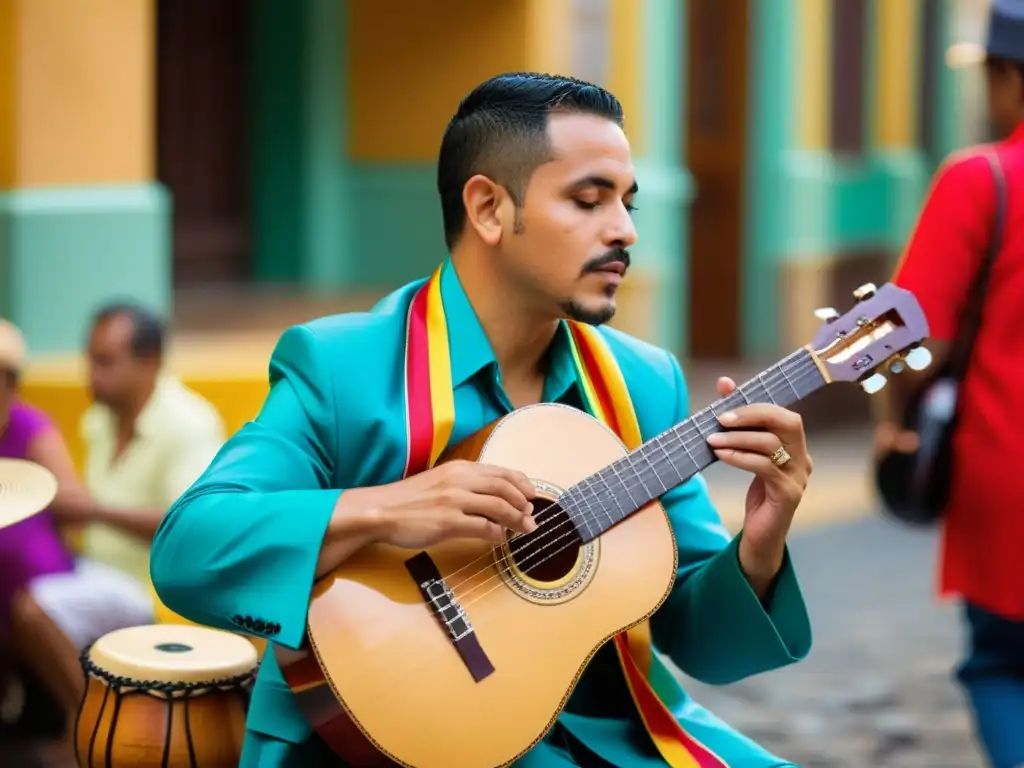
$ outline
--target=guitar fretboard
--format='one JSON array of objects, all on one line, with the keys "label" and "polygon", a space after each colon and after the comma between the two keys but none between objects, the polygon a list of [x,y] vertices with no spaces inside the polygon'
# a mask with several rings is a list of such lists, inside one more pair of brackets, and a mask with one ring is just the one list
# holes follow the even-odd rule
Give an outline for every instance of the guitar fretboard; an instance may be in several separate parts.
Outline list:
[{"label": "guitar fretboard", "polygon": [[826,383],[813,356],[805,349],[801,349],[744,383],[728,396],[724,397],[570,488],[560,499],[560,504],[575,524],[584,542],[595,538],[651,501],[684,482],[717,460],[706,440],[709,435],[724,430],[717,417],[744,404],[767,403],[787,406],[808,396]]}]

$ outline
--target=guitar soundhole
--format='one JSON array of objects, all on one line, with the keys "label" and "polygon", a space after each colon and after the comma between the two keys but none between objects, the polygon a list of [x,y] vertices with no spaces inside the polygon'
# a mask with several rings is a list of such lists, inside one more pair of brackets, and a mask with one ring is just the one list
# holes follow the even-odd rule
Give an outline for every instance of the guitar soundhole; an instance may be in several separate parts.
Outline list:
[{"label": "guitar soundhole", "polygon": [[576,566],[579,555],[579,548],[582,542],[576,528],[565,511],[558,504],[545,502],[536,504],[542,510],[534,514],[539,527],[534,532],[524,535],[520,534],[509,540],[508,547],[512,558],[518,569],[535,581],[547,583],[557,582],[565,578]]}]

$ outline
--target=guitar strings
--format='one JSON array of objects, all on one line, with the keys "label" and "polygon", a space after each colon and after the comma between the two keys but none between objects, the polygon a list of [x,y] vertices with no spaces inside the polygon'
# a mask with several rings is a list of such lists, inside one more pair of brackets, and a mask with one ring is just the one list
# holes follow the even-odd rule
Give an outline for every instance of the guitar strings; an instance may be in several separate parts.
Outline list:
[{"label": "guitar strings", "polygon": [[[682,446],[689,456],[693,457],[689,449],[700,444],[706,444],[706,439],[702,431],[702,427],[717,423],[718,417],[714,409],[714,404],[706,407],[687,420],[694,423],[698,431],[698,435],[691,439],[684,439]],[[526,545],[526,549],[532,549],[533,546],[556,531],[557,529],[566,525],[574,525],[574,520],[565,520],[553,526],[548,525],[546,531],[542,533]],[[494,556],[500,547],[494,547],[489,551],[451,573],[445,577],[449,579],[476,563],[489,559],[494,559]],[[461,586],[467,583],[480,574],[489,570],[489,566],[485,566],[482,570],[476,572],[465,578],[451,587],[453,593]],[[771,399],[770,388],[772,381],[772,377],[767,377],[767,382],[763,379],[758,379],[757,383],[760,384]],[[598,512],[588,516],[585,512],[581,522],[598,521],[601,513]],[[551,508],[559,504],[559,500],[555,500],[539,510],[534,514],[538,515]],[[667,430],[649,441],[648,444],[659,441],[667,434],[675,429],[675,426]],[[525,534],[517,533],[508,539],[502,546],[530,534]],[[662,444],[663,453],[665,453],[668,465],[675,467],[670,455]],[[813,372],[809,369],[805,374],[801,374],[797,381],[801,383],[806,380],[804,376],[810,376]],[[666,466],[666,462],[659,460],[652,462],[653,466]],[[783,372],[781,375],[793,386],[793,380]],[[628,496],[629,494],[629,486],[624,480],[622,481]],[[780,378],[780,374],[774,374],[774,382],[778,382]],[[649,493],[641,480],[640,487],[644,488],[645,493]],[[710,413],[711,417],[701,422],[701,418],[708,415]],[[742,386],[746,387],[755,380],[751,380],[747,382]],[[741,397],[747,400],[745,393],[740,393]],[[572,493],[571,488],[562,498]],[[594,491],[595,498],[598,498],[598,492]],[[606,515],[609,514],[607,510],[602,510]],[[586,504],[586,498],[580,499]],[[537,531],[532,532],[536,535]],[[663,492],[667,492],[667,488]]]},{"label": "guitar strings", "polygon": [[[481,599],[495,589],[501,586],[501,577],[512,572],[512,565],[495,563],[494,568],[497,573],[484,580],[484,581],[457,596],[454,586],[450,588],[453,597],[460,600],[461,607],[464,609]],[[520,570],[526,571],[525,564],[526,560],[540,554],[562,539],[572,535],[575,528],[535,550],[520,563],[516,564]],[[461,600],[496,579],[500,582],[482,594],[461,605]],[[576,546],[575,542],[570,542],[529,567],[535,568],[572,546]],[[486,566],[460,581],[459,586],[465,585],[479,575],[487,573],[491,570],[491,566]],[[545,532],[542,537],[547,537],[554,532],[572,521],[562,521]],[[600,512],[591,514],[584,513],[583,520],[599,520]],[[499,548],[493,548],[489,554],[476,558],[475,563],[492,555]],[[797,378],[797,382],[804,381],[812,375],[810,371]],[[659,459],[651,463],[665,467],[667,461]],[[690,444],[696,444],[700,440],[694,439]],[[555,504],[549,504],[545,509],[551,508]],[[446,580],[451,577],[447,575]]]},{"label": "guitar strings", "polygon": [[[446,581],[466,570],[472,566],[485,560],[492,560],[502,547],[525,536],[536,535],[535,539],[523,547],[529,549],[560,528],[570,524],[574,526],[568,535],[575,531],[574,520],[563,520],[553,526],[544,523],[537,528],[547,528],[542,534],[538,529],[530,534],[516,533],[500,545],[493,548],[462,566],[445,577]],[[754,384],[761,385],[771,400],[769,384],[780,383],[784,378],[799,396],[794,383],[802,383],[812,378],[815,374],[820,375],[816,366],[798,375],[795,381],[787,375],[784,366],[789,358],[799,354],[803,350],[797,350],[779,364],[780,372],[750,380],[734,391],[746,400],[746,395],[739,390]],[[685,439],[680,443],[688,455],[691,447],[706,443],[706,438],[701,432],[701,428],[718,422],[718,416],[713,402],[686,420],[694,423],[698,431],[698,436],[691,439]],[[490,570],[489,564],[449,587],[454,595],[457,589],[471,581],[482,573]],[[668,462],[659,459],[651,462],[654,467],[675,466],[663,445],[662,447]],[[535,517],[540,515],[561,503],[556,499],[533,513]],[[654,443],[675,429],[678,425],[673,426],[646,442],[646,444]],[[585,511],[580,521],[586,522],[599,520],[600,512],[589,516]],[[806,364],[807,360],[802,360],[789,368],[791,373]],[[561,498],[573,493],[570,488]],[[702,422],[701,418],[708,415],[712,417]],[[735,394],[730,394],[722,400],[731,398]],[[640,486],[646,490],[641,481]],[[587,499],[581,499],[585,504]],[[603,514],[608,514],[606,509]],[[479,587],[474,587],[471,592]],[[665,489],[664,493],[670,489]]]},{"label": "guitar strings", "polygon": [[[439,617],[447,629],[451,630],[451,622],[465,615],[465,611],[469,606],[480,602],[492,592],[504,585],[500,575],[500,568],[496,568],[499,572],[498,576],[493,576],[477,586],[483,586],[497,578],[500,582],[484,593],[463,604],[459,603],[462,610],[456,619],[448,620],[429,612],[419,614],[407,622],[398,630],[403,632],[408,630],[410,625],[414,623],[419,625],[423,619],[429,619],[435,622]],[[439,653],[456,650],[450,642],[439,645],[424,653],[414,656],[404,655],[404,659],[408,659],[408,663],[397,665],[402,668],[397,671],[396,680],[401,680],[410,672],[423,667],[425,662],[428,662]],[[477,616],[470,622],[475,630],[485,626],[494,616],[488,615],[491,611],[485,611]],[[569,548],[577,544],[571,543],[561,547],[543,560],[531,567],[539,565]],[[800,383],[811,379],[815,372],[808,371],[793,380],[794,383]],[[459,583],[465,584],[477,575],[489,571],[491,567],[487,567]],[[689,419],[693,420],[704,411],[710,411],[712,406],[708,406]],[[480,560],[489,556],[486,555],[476,559]],[[425,603],[422,608],[430,608]],[[464,570],[469,564],[459,569]],[[745,386],[754,380],[746,382]],[[451,593],[454,595],[454,588]]]}]

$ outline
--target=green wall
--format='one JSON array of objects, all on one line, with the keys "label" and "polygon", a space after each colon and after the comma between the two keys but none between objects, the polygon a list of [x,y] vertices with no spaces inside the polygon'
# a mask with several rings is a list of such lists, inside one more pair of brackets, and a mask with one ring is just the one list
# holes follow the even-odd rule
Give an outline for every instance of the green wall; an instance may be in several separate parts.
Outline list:
[{"label": "green wall", "polygon": [[156,183],[118,186],[56,187],[11,190],[0,194],[0,314],[21,326],[33,353],[61,352],[81,349],[92,313],[103,303],[130,298],[166,315],[171,310],[170,201],[165,189]]},{"label": "green wall", "polygon": [[687,102],[685,68],[687,6],[685,0],[644,0],[643,53],[643,153],[636,161],[640,191],[635,219],[640,239],[633,251],[635,264],[651,268],[657,277],[659,291],[654,298],[656,302],[653,342],[674,352],[682,358],[686,358],[689,338],[687,303],[689,294],[689,212],[694,193],[693,179],[685,165],[682,148],[686,146],[684,113]]},{"label": "green wall", "polygon": [[253,0],[250,15],[250,91],[252,199],[255,278],[263,282],[297,282],[312,290],[329,290],[355,281],[351,243],[353,218],[349,200],[348,164],[343,152],[346,143],[344,46],[348,5],[342,0]]},{"label": "green wall", "polygon": [[[790,0],[751,0],[751,39],[752,49],[748,68],[750,125],[757,129],[749,131],[747,140],[748,174],[746,182],[742,300],[742,350],[745,355],[772,353],[776,345],[779,291],[776,265],[784,252],[783,244],[790,235],[791,226],[783,214],[797,210],[801,179],[815,180],[821,177],[814,158],[803,159],[789,154],[794,134],[793,86],[795,30],[794,3]],[[823,226],[824,218],[815,208],[824,198],[813,190],[804,202],[807,225]],[[816,237],[816,233],[805,231],[805,237]]]}]

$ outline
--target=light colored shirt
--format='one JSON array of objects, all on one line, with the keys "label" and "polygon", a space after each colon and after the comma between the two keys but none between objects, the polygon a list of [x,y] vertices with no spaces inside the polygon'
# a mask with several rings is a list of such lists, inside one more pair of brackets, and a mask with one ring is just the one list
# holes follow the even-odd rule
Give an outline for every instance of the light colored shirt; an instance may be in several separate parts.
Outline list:
[{"label": "light colored shirt", "polygon": [[[116,419],[110,409],[97,403],[87,410],[81,421],[81,434],[86,447],[85,480],[89,491],[98,504],[116,508],[151,509],[166,510],[181,496],[209,465],[224,441],[224,428],[219,414],[211,404],[173,377],[165,376],[159,380],[154,392],[137,419],[135,435],[119,457],[114,459],[117,444]],[[150,542],[102,523],[91,523],[84,529],[82,553],[87,557],[116,568],[148,586]]]}]

